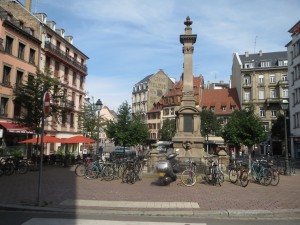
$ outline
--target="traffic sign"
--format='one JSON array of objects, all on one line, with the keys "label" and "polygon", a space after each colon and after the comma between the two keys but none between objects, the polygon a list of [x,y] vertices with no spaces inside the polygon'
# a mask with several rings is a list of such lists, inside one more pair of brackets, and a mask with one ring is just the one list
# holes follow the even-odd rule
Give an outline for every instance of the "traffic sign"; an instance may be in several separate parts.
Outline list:
[{"label": "traffic sign", "polygon": [[50,111],[50,95],[48,91],[46,91],[44,95],[43,102],[43,108],[44,116],[48,116],[48,115]]}]

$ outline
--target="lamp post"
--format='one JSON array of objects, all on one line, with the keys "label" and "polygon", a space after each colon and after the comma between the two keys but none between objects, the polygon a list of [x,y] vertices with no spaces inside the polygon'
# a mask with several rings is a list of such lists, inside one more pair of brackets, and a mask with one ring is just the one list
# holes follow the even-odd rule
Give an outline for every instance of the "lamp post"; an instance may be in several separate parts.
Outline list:
[{"label": "lamp post", "polygon": [[97,122],[97,140],[96,151],[96,155],[99,149],[99,140],[100,124],[100,112],[102,108],[103,105],[100,99],[98,99],[95,105],[96,105],[96,109],[98,113]]},{"label": "lamp post", "polygon": [[287,111],[289,102],[287,101],[289,100],[284,99],[283,101],[282,99],[281,106],[282,110],[283,108],[284,114],[284,122],[285,138],[285,170],[284,174],[287,175],[288,175],[289,163],[288,149],[287,136],[287,132],[286,115]]}]

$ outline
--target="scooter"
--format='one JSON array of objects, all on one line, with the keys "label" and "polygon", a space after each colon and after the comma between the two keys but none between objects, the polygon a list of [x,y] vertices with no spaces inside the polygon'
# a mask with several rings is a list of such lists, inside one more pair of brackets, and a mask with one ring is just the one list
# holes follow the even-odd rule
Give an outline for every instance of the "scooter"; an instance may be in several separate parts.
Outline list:
[{"label": "scooter", "polygon": [[179,163],[177,159],[175,159],[178,154],[176,153],[180,150],[177,149],[174,153],[171,153],[167,155],[165,160],[159,160],[156,165],[156,170],[158,174],[158,182],[162,185],[168,185],[172,182],[176,181],[177,177],[176,173],[180,172],[179,171]]}]

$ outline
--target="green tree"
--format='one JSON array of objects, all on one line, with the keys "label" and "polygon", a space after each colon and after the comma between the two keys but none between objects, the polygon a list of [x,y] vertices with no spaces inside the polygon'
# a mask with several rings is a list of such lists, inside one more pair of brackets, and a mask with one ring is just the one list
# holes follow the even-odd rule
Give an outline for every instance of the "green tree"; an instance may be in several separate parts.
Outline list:
[{"label": "green tree", "polygon": [[166,119],[163,124],[162,128],[159,130],[160,140],[165,141],[172,141],[172,139],[175,135],[176,131],[176,123],[175,119]]},{"label": "green tree", "polygon": [[210,134],[220,135],[221,133],[221,129],[222,119],[218,118],[217,117],[212,111],[208,110],[202,110],[200,114],[201,118],[201,135],[204,137],[206,137]]},{"label": "green tree", "polygon": [[[271,131],[272,138],[284,140],[285,136],[285,130],[284,119],[285,119],[284,115],[280,114],[279,114],[276,121],[274,122],[272,126]],[[288,118],[286,122],[287,128],[287,136],[291,135],[290,134],[290,132],[289,125],[290,125],[288,120]]]},{"label": "green tree", "polygon": [[101,118],[99,118],[100,122],[99,124],[98,121],[98,114],[96,106],[94,100],[94,98],[91,98],[91,101],[88,97],[88,99],[86,99],[85,103],[82,108],[78,114],[79,118],[78,119],[79,123],[79,127],[83,133],[87,135],[93,139],[96,140],[98,139],[97,134],[98,134],[98,130],[103,124],[103,122]]},{"label": "green tree", "polygon": [[51,77],[51,72],[48,70],[44,73],[37,69],[36,75],[28,76],[27,82],[21,83],[16,85],[14,91],[15,99],[14,97],[15,112],[18,116],[17,121],[22,124],[33,129],[35,133],[39,134],[41,130],[41,123],[43,111],[43,99],[45,91],[49,91],[50,97],[50,111],[48,116],[51,116],[55,119],[51,122],[60,122],[63,117],[68,111],[71,107],[70,102],[66,101],[66,93],[62,84],[58,79]]},{"label": "green tree", "polygon": [[108,121],[104,130],[105,130],[107,137],[113,139],[115,145],[119,145],[124,147],[128,147],[133,146],[140,144],[145,144],[149,136],[149,131],[147,125],[142,121],[142,117],[138,114],[132,115],[131,113],[131,109],[127,102],[125,102],[118,108],[117,117],[117,121]]},{"label": "green tree", "polygon": [[262,142],[266,139],[266,134],[262,123],[260,118],[254,114],[254,106],[251,104],[249,108],[234,112],[228,122],[223,129],[222,136],[225,142],[226,143],[231,144],[238,145],[242,144],[250,148],[255,144]]}]

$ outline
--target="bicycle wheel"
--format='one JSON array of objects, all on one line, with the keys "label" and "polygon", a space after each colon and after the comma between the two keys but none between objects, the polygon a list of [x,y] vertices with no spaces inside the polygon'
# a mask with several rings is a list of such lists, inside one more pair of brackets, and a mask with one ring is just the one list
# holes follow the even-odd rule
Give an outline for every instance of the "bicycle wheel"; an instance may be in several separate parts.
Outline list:
[{"label": "bicycle wheel", "polygon": [[242,187],[246,187],[248,185],[249,181],[248,176],[248,172],[246,171],[241,171],[241,173],[239,177],[240,182]]},{"label": "bicycle wheel", "polygon": [[136,175],[134,171],[132,170],[131,169],[129,173],[130,179],[130,183],[133,184],[136,182]]},{"label": "bicycle wheel", "polygon": [[233,168],[229,170],[229,179],[231,183],[236,183],[237,181],[237,170],[234,168]]},{"label": "bicycle wheel", "polygon": [[75,174],[80,177],[84,176],[85,174],[85,166],[82,164],[80,164],[76,166],[75,170]]},{"label": "bicycle wheel", "polygon": [[18,166],[18,171],[20,174],[24,174],[27,173],[28,169],[28,164],[25,162],[20,162]]},{"label": "bicycle wheel", "polygon": [[279,182],[280,178],[279,180],[279,172],[277,170],[273,169],[272,172],[272,176],[271,185],[273,186],[277,186]]},{"label": "bicycle wheel", "polygon": [[84,173],[85,178],[90,179],[96,179],[98,177],[99,171],[98,167],[95,165],[91,165],[87,167],[85,171],[85,175]]},{"label": "bicycle wheel", "polygon": [[102,170],[101,174],[103,179],[107,181],[110,181],[114,179],[114,171],[112,167],[110,166],[104,166],[104,168]]},{"label": "bicycle wheel", "polygon": [[260,184],[262,184],[266,186],[270,185],[270,184],[272,180],[272,173],[270,169],[265,168],[262,173],[262,175],[261,175],[259,180]]},{"label": "bicycle wheel", "polygon": [[4,166],[0,164],[0,175],[1,177],[4,173]]},{"label": "bicycle wheel", "polygon": [[119,178],[123,178],[123,175],[127,167],[126,164],[123,163],[121,164],[117,167],[117,172],[116,173]]},{"label": "bicycle wheel", "polygon": [[14,172],[14,165],[13,164],[8,162],[9,163],[5,163],[4,168],[4,174],[8,176],[12,175]]},{"label": "bicycle wheel", "polygon": [[221,183],[223,183],[225,179],[224,177],[224,173],[220,170],[218,171],[219,175],[219,178]]},{"label": "bicycle wheel", "polygon": [[193,171],[189,170],[184,170],[181,175],[181,182],[186,186],[191,187],[189,186],[194,186],[196,182],[196,175]]}]

